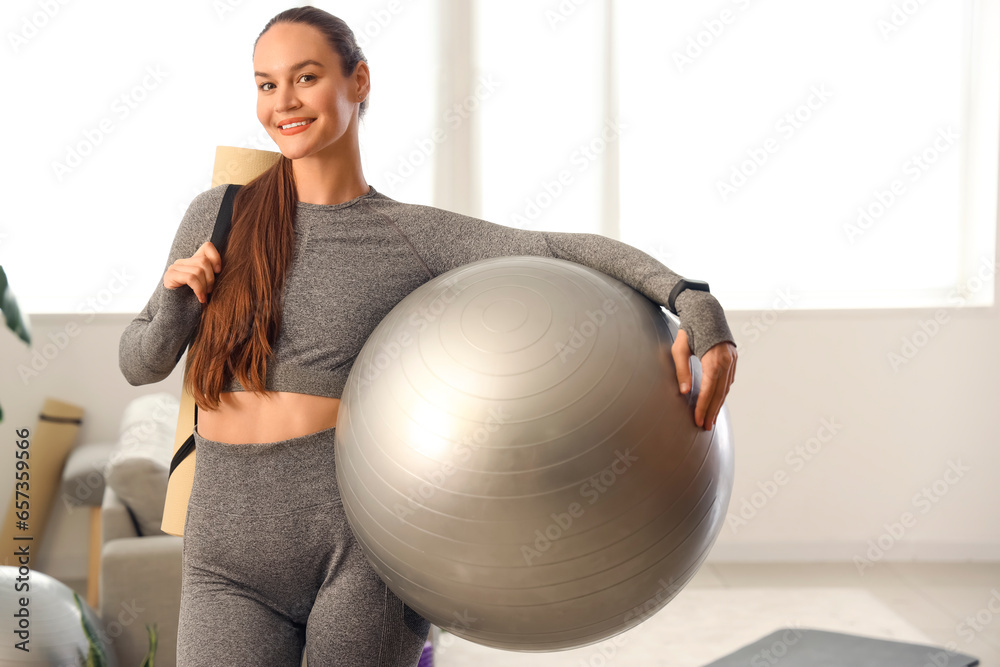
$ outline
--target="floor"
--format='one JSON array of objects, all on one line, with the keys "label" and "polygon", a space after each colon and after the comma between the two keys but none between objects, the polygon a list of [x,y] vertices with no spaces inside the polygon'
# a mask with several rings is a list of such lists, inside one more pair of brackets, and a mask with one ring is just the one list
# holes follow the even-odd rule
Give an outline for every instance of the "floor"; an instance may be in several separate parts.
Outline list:
[{"label": "floor", "polygon": [[955,650],[979,657],[981,667],[1000,667],[1000,563],[901,563],[881,562],[859,573],[854,563],[792,564],[746,564],[730,563],[706,564],[690,585],[699,586],[748,587],[841,587],[864,588],[899,616],[940,646],[955,645]]},{"label": "floor", "polygon": [[435,667],[505,667],[509,665],[557,667],[587,665],[624,665],[701,667],[782,627],[808,627],[948,648],[979,658],[981,667],[1000,667],[1000,563],[878,563],[860,573],[852,563],[793,564],[706,563],[683,591],[645,624],[651,627],[625,640],[616,655],[593,646],[569,651],[543,654],[514,653],[483,647],[446,634],[440,635]]},{"label": "floor", "polygon": [[[897,563],[881,562],[859,573],[853,563],[784,564],[709,563],[705,565],[685,589],[737,589],[778,588],[782,589],[843,588],[863,589],[940,647],[954,644],[955,650],[979,657],[981,667],[1000,667],[1000,563]],[[511,652],[497,653],[495,662],[488,659],[478,659],[475,667],[496,667],[510,664]],[[66,581],[78,592],[85,594],[85,581]],[[864,619],[858,619],[859,635],[864,628]]]}]

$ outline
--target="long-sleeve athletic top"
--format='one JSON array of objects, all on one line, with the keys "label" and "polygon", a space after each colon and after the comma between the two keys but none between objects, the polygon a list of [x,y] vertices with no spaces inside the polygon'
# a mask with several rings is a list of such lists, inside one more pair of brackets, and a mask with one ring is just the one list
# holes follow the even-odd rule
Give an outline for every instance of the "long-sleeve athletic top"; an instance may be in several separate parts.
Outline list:
[{"label": "long-sleeve athletic top", "polygon": [[[662,307],[680,277],[651,256],[630,245],[598,234],[523,230],[429,206],[397,202],[370,186],[368,194],[332,206],[297,201],[294,223],[295,247],[284,285],[282,324],[267,364],[265,383],[267,391],[285,391],[340,398],[355,358],[379,322],[401,300],[420,285],[445,272],[480,259],[520,255],[554,257],[582,264],[624,282]],[[167,290],[161,279],[146,306],[125,329],[119,343],[120,370],[131,386],[163,381],[177,365],[200,320],[203,306],[188,284]],[[699,358],[716,343],[734,341],[721,306],[712,294],[687,289],[674,300],[681,327],[688,333],[690,350]],[[195,195],[177,230],[163,274],[177,259],[191,257],[211,236],[226,187],[225,183]],[[223,391],[246,391],[234,376]]]}]

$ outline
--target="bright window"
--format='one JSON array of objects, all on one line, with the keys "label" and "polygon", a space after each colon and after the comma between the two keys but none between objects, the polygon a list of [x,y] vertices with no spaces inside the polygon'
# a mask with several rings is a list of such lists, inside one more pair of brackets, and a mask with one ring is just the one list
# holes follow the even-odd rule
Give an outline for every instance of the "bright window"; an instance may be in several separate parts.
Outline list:
[{"label": "bright window", "polygon": [[[102,0],[99,12],[73,3],[51,3],[58,11],[48,18],[36,2],[20,2],[7,22],[18,35],[26,21],[40,23],[7,60],[4,110],[6,158],[3,162],[4,216],[0,223],[0,260],[22,309],[30,313],[80,313],[88,322],[91,313],[138,313],[162,277],[170,246],[182,217],[194,196],[210,187],[216,145],[278,150],[256,117],[256,90],[252,64],[253,43],[269,18],[292,6],[286,1],[224,2],[178,1],[169,6],[113,0]],[[417,141],[434,131],[437,42],[434,1],[387,3],[383,0],[365,0],[328,7],[353,29],[373,72],[370,105],[359,131],[364,172],[376,189],[402,201],[431,203],[434,165],[412,153]]]},{"label": "bright window", "polygon": [[[779,291],[791,294],[794,308],[883,308],[992,303],[1000,83],[1000,28],[996,3],[939,3],[846,1],[834,3],[740,0],[714,4],[641,2],[618,0],[537,4],[528,0],[495,3],[478,1],[481,69],[509,84],[482,107],[482,216],[520,227],[599,232],[641,248],[684,276],[707,279],[727,309],[754,309],[772,306]],[[567,168],[573,182],[561,191],[553,174]]]},{"label": "bright window", "polygon": [[[684,276],[706,279],[727,310],[769,308],[781,290],[792,294],[794,308],[869,308],[992,305],[1000,113],[1000,3],[977,0],[949,3],[844,1],[835,3],[731,0],[714,4],[595,0],[569,2],[425,0],[419,3],[367,0],[336,5],[361,42],[372,70],[373,89],[360,136],[365,177],[382,192],[400,201],[435,205],[515,227],[601,233],[641,248]],[[209,186],[216,144],[277,150],[256,118],[250,47],[265,22],[288,3],[210,3],[181,3],[188,11],[165,12],[121,0],[107,0],[98,14],[67,4],[15,48],[6,110],[9,156],[1,169],[11,190],[0,226],[0,259],[26,312],[138,312],[156,287],[181,216],[193,197]],[[21,3],[16,27],[38,14],[37,5]],[[72,58],[87,53],[83,70]]]}]

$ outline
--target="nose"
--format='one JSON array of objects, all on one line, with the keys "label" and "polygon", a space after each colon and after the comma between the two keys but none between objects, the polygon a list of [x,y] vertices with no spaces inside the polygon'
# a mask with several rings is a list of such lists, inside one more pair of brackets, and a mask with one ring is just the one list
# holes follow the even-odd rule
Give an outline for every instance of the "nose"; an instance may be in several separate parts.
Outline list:
[{"label": "nose", "polygon": [[282,87],[275,96],[275,111],[280,114],[285,113],[289,110],[297,109],[301,105],[298,101],[294,87]]}]

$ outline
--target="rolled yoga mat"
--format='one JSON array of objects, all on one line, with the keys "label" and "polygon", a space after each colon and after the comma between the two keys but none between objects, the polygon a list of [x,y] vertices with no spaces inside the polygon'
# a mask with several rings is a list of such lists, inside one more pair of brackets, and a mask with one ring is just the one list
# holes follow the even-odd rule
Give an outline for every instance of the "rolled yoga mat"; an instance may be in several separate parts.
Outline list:
[{"label": "rolled yoga mat", "polygon": [[[14,487],[3,527],[0,564],[14,566],[26,565],[33,570],[52,507],[61,486],[62,471],[67,458],[76,441],[84,413],[82,407],[51,398],[46,398],[34,429],[25,438],[15,433],[17,443],[27,442],[27,446],[15,446],[13,457],[19,457],[3,466],[13,478]],[[14,431],[21,430],[15,425]]]},{"label": "rolled yoga mat", "polygon": [[[225,146],[217,146],[211,187],[231,183],[245,185],[271,166],[282,155],[277,152],[246,148]],[[187,506],[193,483],[196,458],[196,451],[192,451],[169,476],[160,530],[175,536],[183,536]],[[182,384],[179,412],[173,451],[175,454],[193,432],[195,403],[193,397]],[[186,381],[186,368],[184,377]]]}]

